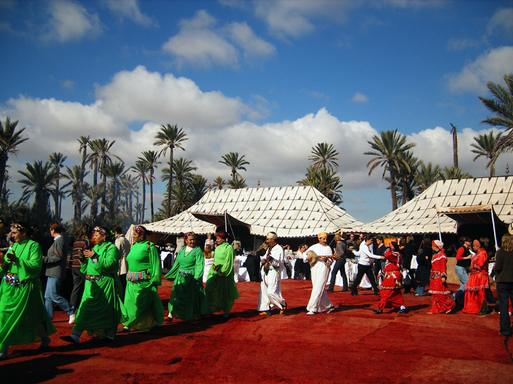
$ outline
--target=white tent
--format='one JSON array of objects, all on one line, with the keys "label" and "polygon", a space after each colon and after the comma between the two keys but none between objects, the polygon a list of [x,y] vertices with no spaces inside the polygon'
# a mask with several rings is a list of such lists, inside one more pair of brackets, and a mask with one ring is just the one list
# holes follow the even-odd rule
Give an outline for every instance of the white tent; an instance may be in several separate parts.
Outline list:
[{"label": "white tent", "polygon": [[[513,223],[513,177],[494,177],[492,178],[479,178],[456,180],[438,181],[421,194],[398,209],[375,221],[361,226],[356,230],[367,233],[394,234],[453,233],[457,233],[458,223],[469,222],[478,218],[478,213],[481,219],[495,215],[499,221],[505,224]],[[462,218],[464,213],[468,215],[466,219]],[[455,216],[458,211],[459,217]]]},{"label": "white tent", "polygon": [[333,203],[313,187],[295,186],[297,187],[276,187],[233,189],[214,190],[210,191],[197,203],[186,211],[171,218],[144,225],[148,229],[158,233],[177,234],[189,231],[193,231],[198,234],[214,233],[217,225],[242,225],[248,228],[250,234],[265,236],[270,231],[276,231],[279,237],[286,238],[308,237],[315,236],[321,232],[333,233],[340,229],[348,231],[363,224],[352,217]]}]

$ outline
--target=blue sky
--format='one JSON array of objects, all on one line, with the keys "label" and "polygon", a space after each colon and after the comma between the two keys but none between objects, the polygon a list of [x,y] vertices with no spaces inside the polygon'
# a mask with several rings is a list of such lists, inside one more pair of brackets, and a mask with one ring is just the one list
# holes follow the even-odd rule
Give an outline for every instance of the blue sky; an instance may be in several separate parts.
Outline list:
[{"label": "blue sky", "polygon": [[[485,159],[474,160],[470,145],[476,136],[494,129],[479,123],[489,115],[477,96],[489,97],[486,81],[504,84],[503,75],[513,72],[513,4],[509,1],[369,1],[250,1],[64,0],[32,1],[0,0],[0,43],[5,56],[0,62],[0,118],[18,120],[30,139],[19,147],[20,153],[9,161],[11,201],[21,196],[18,171],[34,160],[46,160],[51,152],[65,153],[68,167],[80,161],[77,138],[82,135],[117,140],[112,149],[130,167],[143,150],[153,149],[154,136],[162,124],[179,124],[190,138],[177,155],[192,160],[198,172],[211,181],[219,176],[229,179],[229,169],[218,162],[228,151],[243,154],[250,163],[242,174],[249,186],[291,186],[304,177],[311,148],[320,142],[333,143],[338,151],[344,202],[342,206],[350,215],[365,223],[391,212],[390,194],[378,168],[368,177],[368,140],[381,131],[397,129],[417,144],[413,153],[420,159],[445,167],[452,165],[451,123],[458,126],[460,169],[477,177],[488,176]],[[166,186],[160,180],[160,165],[155,186],[155,203],[159,206]],[[505,175],[506,163],[513,167],[511,154],[502,155],[497,165],[497,175]],[[69,202],[65,207],[65,220],[72,216]]]}]

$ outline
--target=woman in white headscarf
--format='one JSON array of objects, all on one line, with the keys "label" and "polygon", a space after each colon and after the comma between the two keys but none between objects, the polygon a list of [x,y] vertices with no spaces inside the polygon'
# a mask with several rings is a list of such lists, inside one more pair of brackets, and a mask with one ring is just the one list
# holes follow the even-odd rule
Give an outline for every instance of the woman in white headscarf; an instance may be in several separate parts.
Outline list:
[{"label": "woman in white headscarf", "polygon": [[432,296],[432,306],[428,314],[435,314],[444,312],[448,314],[452,311],[455,306],[451,293],[448,288],[446,281],[447,275],[447,270],[446,266],[447,260],[443,247],[444,245],[442,241],[438,240],[432,240],[432,247],[434,254],[431,263],[430,286],[430,292]]}]

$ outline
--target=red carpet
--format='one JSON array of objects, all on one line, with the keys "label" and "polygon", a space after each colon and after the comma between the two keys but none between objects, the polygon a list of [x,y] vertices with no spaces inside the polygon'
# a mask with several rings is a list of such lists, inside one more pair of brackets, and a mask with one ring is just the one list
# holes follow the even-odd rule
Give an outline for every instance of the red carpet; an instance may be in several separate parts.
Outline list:
[{"label": "red carpet", "polygon": [[[59,336],[70,335],[71,327],[63,311],[56,311],[54,322],[59,333],[52,336],[52,350],[41,355],[34,355],[37,344],[12,347],[9,351],[9,359],[0,363],[1,382],[108,383],[157,383],[384,383],[512,383],[513,376],[513,342],[499,335],[499,317],[497,313],[482,317],[460,313],[461,307],[454,314],[428,315],[431,298],[404,295],[409,314],[399,315],[388,309],[381,315],[373,314],[379,298],[364,289],[356,298],[347,293],[333,293],[329,296],[337,309],[332,313],[307,316],[305,308],[311,291],[310,281],[284,280],[282,284],[283,295],[290,308],[285,315],[259,316],[256,311],[259,283],[241,283],[237,285],[241,294],[227,322],[220,316],[207,317],[195,325],[183,322],[166,323],[161,332],[118,334],[115,341],[110,344],[83,336],[79,345],[70,345],[60,340]],[[165,281],[160,293],[166,308],[172,284]]]}]

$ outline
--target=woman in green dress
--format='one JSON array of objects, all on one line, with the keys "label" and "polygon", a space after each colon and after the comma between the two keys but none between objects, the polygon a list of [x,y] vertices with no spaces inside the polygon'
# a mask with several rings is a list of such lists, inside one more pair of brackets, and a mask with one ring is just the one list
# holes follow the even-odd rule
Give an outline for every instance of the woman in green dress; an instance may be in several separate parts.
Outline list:
[{"label": "woman in green dress", "polygon": [[120,253],[116,246],[110,242],[111,234],[107,228],[96,226],[93,231],[93,241],[95,245],[93,250],[87,249],[83,251],[79,258],[82,265],[80,271],[86,274],[86,278],[83,296],[76,317],[72,335],[60,338],[66,342],[78,343],[82,332],[86,331],[89,336],[95,334],[106,341],[113,341],[119,323],[125,320],[123,305],[119,297],[119,288],[120,284],[118,274]]},{"label": "woman in green dress", "polygon": [[158,294],[157,287],[161,285],[162,280],[161,263],[158,251],[153,243],[147,241],[146,236],[148,232],[144,226],[135,226],[133,234],[134,242],[127,257],[128,269],[124,304],[128,320],[123,323],[124,327],[122,331],[126,332],[132,330],[150,330],[156,327],[161,327],[164,320],[164,311],[161,299]]},{"label": "woman in green dress", "polygon": [[234,270],[233,266],[234,258],[234,248],[227,242],[228,234],[221,232],[216,235],[216,242],[217,246],[214,252],[214,263],[211,267],[207,279],[205,289],[207,305],[207,310],[210,315],[216,312],[223,311],[223,317],[228,317],[236,299],[240,297],[239,293],[234,280]]},{"label": "woman in green dress", "polygon": [[204,266],[204,256],[202,250],[196,244],[196,237],[194,233],[190,232],[185,235],[186,246],[179,250],[172,268],[165,277],[174,282],[168,306],[169,312],[168,319],[176,318],[189,321],[198,321],[201,315],[206,314],[206,306],[205,295],[202,282]]},{"label": "woman in green dress", "polygon": [[43,300],[41,283],[39,277],[42,266],[42,252],[39,244],[30,239],[31,229],[26,223],[16,223],[11,226],[11,235],[15,242],[6,253],[0,252],[0,282],[0,359],[6,359],[9,347],[13,345],[29,344],[41,340],[38,352],[44,352],[49,348],[50,342],[49,335],[57,332],[46,311]]}]

